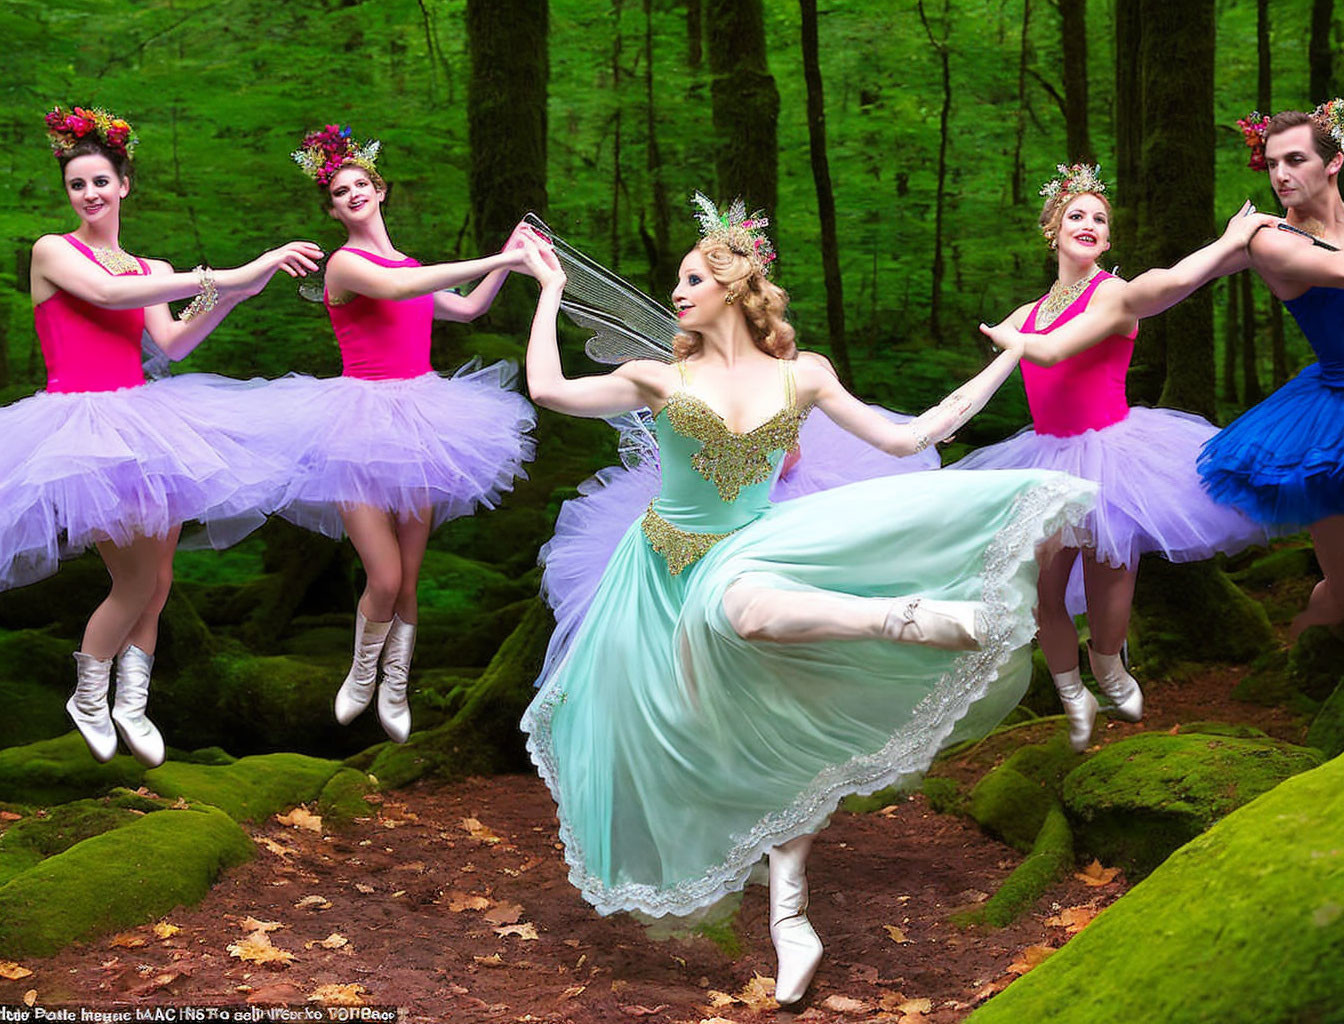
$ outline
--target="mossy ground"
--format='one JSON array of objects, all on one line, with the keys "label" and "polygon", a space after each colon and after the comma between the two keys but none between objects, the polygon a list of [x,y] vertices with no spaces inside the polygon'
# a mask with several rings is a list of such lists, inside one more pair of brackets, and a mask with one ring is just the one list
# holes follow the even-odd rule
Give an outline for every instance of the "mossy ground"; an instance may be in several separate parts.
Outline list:
[{"label": "mossy ground", "polygon": [[145,784],[163,797],[187,799],[219,807],[237,821],[257,821],[301,803],[317,799],[328,782],[341,768],[337,762],[288,753],[248,756],[224,767],[170,762],[145,773]]}]

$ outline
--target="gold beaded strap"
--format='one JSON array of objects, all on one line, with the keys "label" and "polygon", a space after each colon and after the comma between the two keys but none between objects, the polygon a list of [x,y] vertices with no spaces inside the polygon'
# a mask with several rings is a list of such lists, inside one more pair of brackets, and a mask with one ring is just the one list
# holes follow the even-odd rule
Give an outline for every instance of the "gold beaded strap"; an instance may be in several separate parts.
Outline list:
[{"label": "gold beaded strap", "polygon": [[642,529],[653,550],[665,558],[670,575],[676,576],[700,559],[718,542],[732,535],[733,531],[725,533],[697,533],[681,530],[656,512],[651,502],[642,520]]}]

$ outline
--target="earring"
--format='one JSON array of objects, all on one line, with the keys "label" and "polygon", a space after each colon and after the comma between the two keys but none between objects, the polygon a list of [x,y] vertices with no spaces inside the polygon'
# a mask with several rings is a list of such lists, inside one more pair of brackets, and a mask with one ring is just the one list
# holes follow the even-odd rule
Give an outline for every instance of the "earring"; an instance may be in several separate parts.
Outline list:
[{"label": "earring", "polygon": [[1057,238],[1052,237],[1049,241],[1049,248],[1052,250],[1058,250],[1058,243]]},{"label": "earring", "polygon": [[734,303],[734,297],[732,293],[728,293],[725,297],[725,304],[730,305]]}]

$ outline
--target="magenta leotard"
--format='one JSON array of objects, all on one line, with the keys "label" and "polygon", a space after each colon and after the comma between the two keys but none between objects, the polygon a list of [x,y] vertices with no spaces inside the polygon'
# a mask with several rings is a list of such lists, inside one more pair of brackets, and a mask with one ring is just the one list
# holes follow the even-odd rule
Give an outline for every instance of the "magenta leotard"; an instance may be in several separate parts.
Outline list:
[{"label": "magenta leotard", "polygon": [[[1099,343],[1052,366],[1043,366],[1023,360],[1020,365],[1035,430],[1038,434],[1066,437],[1104,428],[1127,418],[1130,410],[1125,391],[1126,374],[1133,354],[1137,326],[1128,335],[1111,335]],[[1048,334],[1084,312],[1097,287],[1114,275],[1102,271],[1097,273],[1083,292],[1047,328],[1037,330],[1036,321],[1045,296],[1035,304],[1023,326],[1023,334]]]},{"label": "magenta leotard", "polygon": [[[386,300],[357,295],[349,302],[333,305],[324,291],[324,300],[342,355],[344,376],[367,380],[388,380],[412,378],[431,372],[430,355],[431,330],[434,310],[433,294],[402,300]],[[360,249],[346,246],[341,250],[354,253],[382,267],[414,267],[422,265],[413,258],[393,260]]]},{"label": "magenta leotard", "polygon": [[[144,309],[111,310],[89,303],[60,289],[34,308],[34,320],[48,374],[47,391],[51,393],[106,391],[142,385],[145,379],[141,363],[141,340],[144,329]],[[72,235],[62,236],[93,262],[98,262],[91,249]],[[128,271],[131,275],[149,273],[148,265],[137,257],[139,271]]]}]

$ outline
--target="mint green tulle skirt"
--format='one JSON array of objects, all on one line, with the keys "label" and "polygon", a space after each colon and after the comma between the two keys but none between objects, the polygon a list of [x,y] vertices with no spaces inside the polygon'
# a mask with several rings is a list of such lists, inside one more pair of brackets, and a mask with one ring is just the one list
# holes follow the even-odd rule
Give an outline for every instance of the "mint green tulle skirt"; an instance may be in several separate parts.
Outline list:
[{"label": "mint green tulle skirt", "polygon": [[[1018,703],[1029,681],[1038,545],[1084,517],[1095,497],[1095,485],[1051,470],[1009,470],[972,473],[919,473],[866,481],[775,505],[674,577],[635,523],[623,537],[608,565],[589,611],[569,647],[523,716],[529,751],[555,800],[571,881],[600,913],[635,910],[656,916],[691,913],[744,886],[751,868],[770,847],[821,828],[844,795],[870,792],[918,776],[948,742],[985,733]],[[984,645],[975,652],[951,652],[875,639],[786,644],[744,640],[734,631],[721,606],[725,589],[746,574],[777,588],[802,591],[815,588],[868,597],[913,595],[983,602]]]}]

